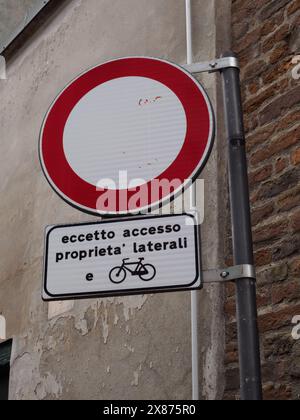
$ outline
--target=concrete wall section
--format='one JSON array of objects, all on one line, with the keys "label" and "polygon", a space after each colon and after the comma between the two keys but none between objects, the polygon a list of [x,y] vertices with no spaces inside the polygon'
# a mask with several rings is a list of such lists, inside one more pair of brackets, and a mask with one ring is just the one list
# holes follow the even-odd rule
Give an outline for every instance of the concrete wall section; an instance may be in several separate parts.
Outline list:
[{"label": "concrete wall section", "polygon": [[[14,337],[10,390],[10,399],[161,399],[190,399],[191,393],[190,294],[186,293],[144,296],[46,304],[41,301],[41,288],[44,229],[46,225],[94,219],[66,205],[49,187],[41,172],[37,151],[40,126],[49,105],[58,92],[73,78],[87,68],[116,57],[132,55],[145,55],[161,57],[179,63],[186,63],[184,0],[74,0],[66,3],[18,52],[8,64],[8,80],[0,82],[1,172],[0,229],[1,269],[0,276],[0,310],[7,319],[8,336]],[[221,314],[222,292],[217,288],[208,288],[199,293],[201,306],[200,321],[201,360],[203,379],[201,383],[202,398],[214,398],[221,394],[221,380],[216,369],[223,357],[222,319]],[[206,267],[216,266],[220,259],[218,217],[219,202],[215,199],[219,186],[217,175],[220,151],[216,148],[205,173],[206,183],[209,193],[206,200],[206,216],[202,237],[205,245],[204,262]],[[207,60],[216,54],[215,0],[195,0],[193,4],[196,59]],[[216,100],[216,83],[213,75],[204,77],[212,100]]]}]

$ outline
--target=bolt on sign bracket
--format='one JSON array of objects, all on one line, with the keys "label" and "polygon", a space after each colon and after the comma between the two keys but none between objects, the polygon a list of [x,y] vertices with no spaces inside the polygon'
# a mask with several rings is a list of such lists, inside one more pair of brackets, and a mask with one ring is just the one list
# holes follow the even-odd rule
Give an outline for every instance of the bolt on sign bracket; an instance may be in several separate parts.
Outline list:
[{"label": "bolt on sign bracket", "polygon": [[226,68],[230,68],[231,67],[240,69],[239,62],[237,58],[235,57],[222,57],[224,58],[219,58],[211,61],[188,64],[184,65],[183,67],[191,73],[195,73],[194,74],[198,73],[207,72],[211,73],[219,71]]},{"label": "bolt on sign bracket", "polygon": [[237,280],[243,278],[247,278],[256,280],[255,266],[247,264],[239,265],[234,266],[224,269],[214,269],[203,271],[203,283],[213,283],[228,282]]}]

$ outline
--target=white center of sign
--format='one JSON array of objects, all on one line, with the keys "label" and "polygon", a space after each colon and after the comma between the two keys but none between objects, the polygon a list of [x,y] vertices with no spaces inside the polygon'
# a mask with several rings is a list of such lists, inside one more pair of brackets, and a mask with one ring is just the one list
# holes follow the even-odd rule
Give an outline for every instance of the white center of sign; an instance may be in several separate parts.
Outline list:
[{"label": "white center of sign", "polygon": [[67,121],[64,132],[63,145],[67,161],[79,177],[91,184],[106,187],[108,178],[115,182],[115,189],[119,189],[119,171],[127,171],[128,181],[135,181],[129,185],[132,187],[140,185],[157,177],[173,162],[178,155],[182,147],[186,136],[187,124],[185,111],[178,97],[165,85],[152,79],[141,77],[121,77],[102,84],[92,90],[80,100],[71,113]]}]

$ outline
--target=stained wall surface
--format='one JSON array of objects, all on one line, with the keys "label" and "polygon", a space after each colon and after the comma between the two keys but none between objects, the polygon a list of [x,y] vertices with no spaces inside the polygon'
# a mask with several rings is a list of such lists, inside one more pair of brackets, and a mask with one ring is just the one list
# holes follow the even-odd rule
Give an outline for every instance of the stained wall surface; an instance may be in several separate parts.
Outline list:
[{"label": "stained wall surface", "polygon": [[[46,225],[95,220],[68,206],[51,190],[42,174],[38,158],[38,145],[39,131],[45,114],[54,97],[72,79],[87,68],[116,57],[138,55],[161,57],[183,65],[186,61],[185,10],[183,0],[74,0],[64,2],[34,34],[10,58],[7,69],[7,80],[0,80],[0,129],[1,143],[0,166],[0,246],[1,258],[0,281],[0,311],[7,320],[7,337],[13,337],[13,354],[11,364],[10,399],[191,399],[191,385],[190,293],[181,293],[46,304],[41,301],[41,290],[44,229]],[[201,398],[214,399],[222,394],[223,331],[222,302],[222,290],[217,286],[210,286],[199,292],[200,386]],[[226,198],[223,189],[224,168],[222,139],[219,135],[212,156],[203,176],[206,180],[205,221],[203,228],[203,262],[205,267],[214,268],[222,259],[222,243],[220,239],[220,216],[226,207]],[[195,60],[213,59],[217,51],[217,22],[225,22],[228,2],[224,1],[194,0],[193,5],[194,40]],[[216,101],[216,81],[214,76],[208,75],[203,78],[214,105]]]}]

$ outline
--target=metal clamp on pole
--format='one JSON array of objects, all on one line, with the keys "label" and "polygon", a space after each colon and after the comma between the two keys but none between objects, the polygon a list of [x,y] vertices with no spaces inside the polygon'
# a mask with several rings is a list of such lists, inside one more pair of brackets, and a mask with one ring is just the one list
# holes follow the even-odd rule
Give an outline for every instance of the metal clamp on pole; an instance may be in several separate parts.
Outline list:
[{"label": "metal clamp on pole", "polygon": [[207,72],[211,73],[215,72],[220,71],[223,69],[230,68],[235,68],[239,69],[240,68],[238,59],[233,56],[229,56],[231,57],[226,57],[220,58],[206,62],[202,62],[184,65],[183,67],[191,73],[195,74],[198,73]]},{"label": "metal clamp on pole", "polygon": [[255,267],[249,264],[244,264],[242,265],[238,265],[224,269],[214,269],[203,271],[202,276],[203,274],[203,283],[213,283],[226,282],[238,280],[242,278],[247,278],[256,280],[256,276]]}]

